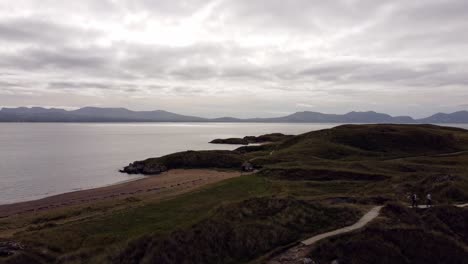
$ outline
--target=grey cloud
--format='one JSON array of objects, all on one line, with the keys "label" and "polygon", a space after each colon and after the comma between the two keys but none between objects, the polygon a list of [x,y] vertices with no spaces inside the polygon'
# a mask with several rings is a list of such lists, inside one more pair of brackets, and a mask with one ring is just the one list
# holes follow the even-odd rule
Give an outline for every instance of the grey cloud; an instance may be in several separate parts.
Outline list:
[{"label": "grey cloud", "polygon": [[111,89],[115,87],[114,85],[106,83],[86,82],[73,82],[62,81],[58,82],[51,82],[48,84],[48,88],[55,89],[83,89],[87,88],[104,89]]},{"label": "grey cloud", "polygon": [[166,75],[168,70],[172,67],[176,67],[184,61],[190,60],[194,60],[197,58],[205,58],[206,55],[210,54],[214,54],[217,50],[211,50],[202,46],[180,47],[182,48],[162,46],[136,45],[129,45],[124,47],[127,54],[125,58],[121,62],[122,66],[139,75],[147,77],[161,77]]},{"label": "grey cloud", "polygon": [[170,89],[169,90],[176,93],[177,94],[189,95],[194,94],[201,94],[205,91],[204,90],[199,88],[187,87],[179,86],[177,87],[173,87]]},{"label": "grey cloud", "polygon": [[337,81],[344,78],[345,76],[366,66],[365,64],[354,62],[348,62],[342,61],[340,62],[336,62],[320,64],[310,67],[299,72],[299,75],[304,76],[311,76],[321,80],[328,81]]},{"label": "grey cloud", "polygon": [[4,88],[7,87],[20,87],[21,85],[21,84],[13,82],[4,81],[0,81],[0,87]]},{"label": "grey cloud", "polygon": [[123,90],[126,92],[131,93],[136,93],[140,91],[139,89],[135,88],[128,88]]},{"label": "grey cloud", "polygon": [[431,23],[435,24],[442,23],[446,25],[455,22],[466,22],[466,15],[468,11],[468,2],[464,1],[454,0],[446,0],[442,1],[436,0],[426,0],[428,1],[408,3],[408,5],[403,5],[402,12],[398,15],[397,15],[399,19],[405,19],[414,23]]},{"label": "grey cloud", "polygon": [[394,62],[392,63],[386,63],[382,64],[378,63],[371,63],[364,65],[356,71],[350,74],[347,80],[353,81],[370,82],[395,82],[418,79],[419,78],[423,78],[429,75],[437,73],[445,70],[445,68],[431,65],[423,65],[422,67],[417,65],[407,65],[402,63]]},{"label": "grey cloud", "polygon": [[164,78],[170,75],[181,77],[183,79],[199,79],[210,78],[220,74],[220,69],[225,64],[231,64],[240,57],[248,57],[251,51],[241,47],[236,47],[229,43],[217,44],[201,43],[189,46],[178,47],[147,45],[124,45],[123,48],[127,53],[127,57],[120,62],[121,66],[128,69],[137,75],[148,77],[157,77]]},{"label": "grey cloud", "polygon": [[212,66],[193,66],[189,67],[185,67],[173,70],[170,73],[171,76],[175,76],[183,79],[190,80],[205,79],[214,78],[218,76],[218,73],[216,68]]},{"label": "grey cloud", "polygon": [[364,57],[366,54],[376,54],[389,57],[393,56],[398,57],[406,57],[408,60],[427,57],[437,57],[447,59],[457,54],[460,49],[465,49],[468,47],[466,33],[468,26],[466,22],[466,14],[468,11],[468,2],[457,0],[437,1],[439,0],[429,0],[427,1],[393,1],[388,3],[391,8],[387,9],[387,13],[369,20],[370,24],[367,29],[354,35],[349,37],[347,42],[344,42],[336,48],[349,49],[349,43],[353,44],[352,49]]},{"label": "grey cloud", "polygon": [[78,48],[58,45],[52,48],[42,47],[26,48],[15,52],[7,53],[0,53],[0,69],[6,69],[12,71],[16,71],[17,75],[24,76],[25,72],[31,72],[43,74],[55,75],[59,73],[62,75],[68,75],[72,78],[89,77],[94,77],[114,79],[133,79],[137,78],[127,69],[120,67],[117,57],[118,49],[110,48],[103,48],[92,46]]},{"label": "grey cloud", "polygon": [[140,92],[145,89],[149,88],[153,88],[156,86],[152,85],[150,86],[131,83],[112,82],[103,81],[105,82],[99,82],[77,81],[59,81],[53,82],[48,83],[47,88],[54,90],[66,90],[70,91],[75,90],[77,91],[87,89],[101,90],[105,90],[111,92],[119,91],[120,92]]},{"label": "grey cloud", "polygon": [[56,23],[43,19],[30,18],[20,17],[22,18],[6,19],[0,20],[0,41],[17,43],[32,44],[36,45],[41,44],[50,45],[60,43],[61,45],[66,42],[77,41],[81,39],[92,39],[97,37],[101,34],[96,30],[86,30],[76,26],[70,26]]},{"label": "grey cloud", "polygon": [[26,80],[22,79],[10,78],[7,77],[0,81],[0,91],[5,91],[7,90],[12,91],[19,90],[17,91],[24,90],[34,90],[34,87],[37,87],[41,84],[35,80]]},{"label": "grey cloud", "polygon": [[449,29],[445,28],[434,28],[430,31],[413,32],[402,32],[400,35],[388,40],[385,46],[388,50],[392,50],[401,53],[412,54],[414,55],[423,53],[436,55],[439,53],[445,54],[450,53],[456,54],[460,48],[468,48],[468,35],[464,33],[468,31],[468,25],[458,25],[460,26],[455,26]]},{"label": "grey cloud", "polygon": [[429,87],[447,85],[466,85],[468,80],[465,68],[455,64],[434,63],[418,64],[410,64],[402,62],[389,62],[385,63],[379,62],[365,61],[359,62],[339,61],[338,62],[319,64],[308,68],[299,73],[300,76],[312,77],[320,80],[341,83],[362,83],[373,84],[377,83],[394,84],[400,84]]},{"label": "grey cloud", "polygon": [[121,1],[125,7],[134,10],[138,11],[145,10],[150,10],[151,12],[155,12],[159,15],[167,16],[170,15],[187,15],[193,13],[201,8],[210,2],[206,0],[142,0],[138,1],[126,0],[125,1]]},{"label": "grey cloud", "polygon": [[66,48],[52,49],[43,47],[41,48],[32,48],[26,49],[13,53],[0,55],[2,58],[0,65],[6,68],[16,68],[30,70],[39,68],[50,67],[71,69],[78,68],[99,67],[107,63],[106,57],[98,50],[92,50],[88,49],[86,50],[70,48]]},{"label": "grey cloud", "polygon": [[238,1],[225,1],[216,12],[228,18],[226,19],[240,23],[252,24],[262,26],[258,29],[266,31],[278,29],[297,30],[303,32],[307,30],[311,33],[320,33],[323,27],[330,27],[345,26],[351,23],[361,21],[363,17],[377,12],[376,10],[382,8],[383,5],[379,5],[375,3],[377,1],[356,1],[334,0],[330,1],[308,0],[294,0],[290,1],[274,0],[242,0]]},{"label": "grey cloud", "polygon": [[[229,69],[230,57],[234,60],[242,56],[248,56],[248,51],[242,48],[234,47],[230,44],[224,45],[201,44],[184,47],[176,47],[119,43],[118,45],[105,48],[91,46],[79,48],[64,46],[56,46],[52,48],[26,48],[17,52],[0,54],[0,68],[33,71],[58,72],[71,71],[75,74],[99,77],[105,77],[123,79],[148,78],[167,78],[171,76],[183,79],[202,79],[214,77],[219,75],[219,64],[213,65],[213,61],[226,64]],[[123,52],[126,56],[118,58],[119,52]]]},{"label": "grey cloud", "polygon": [[162,90],[166,88],[166,86],[162,85],[150,84],[152,85],[144,85],[144,89],[145,87],[146,89],[155,91]]}]

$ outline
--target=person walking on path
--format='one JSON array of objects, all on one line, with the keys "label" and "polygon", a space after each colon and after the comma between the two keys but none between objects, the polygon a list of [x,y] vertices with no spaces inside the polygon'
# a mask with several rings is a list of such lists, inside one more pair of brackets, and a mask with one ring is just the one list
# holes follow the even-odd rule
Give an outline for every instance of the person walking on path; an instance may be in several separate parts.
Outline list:
[{"label": "person walking on path", "polygon": [[411,197],[412,205],[413,209],[414,208],[418,206],[417,203],[417,196],[414,192]]},{"label": "person walking on path", "polygon": [[433,207],[432,206],[432,197],[430,193],[429,192],[426,196],[426,200],[427,208]]}]

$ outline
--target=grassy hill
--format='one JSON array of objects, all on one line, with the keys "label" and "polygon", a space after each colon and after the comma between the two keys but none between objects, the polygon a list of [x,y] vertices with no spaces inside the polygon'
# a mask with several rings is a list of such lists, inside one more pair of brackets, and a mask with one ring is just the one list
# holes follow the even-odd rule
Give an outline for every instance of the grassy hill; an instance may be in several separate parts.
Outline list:
[{"label": "grassy hill", "polygon": [[468,240],[468,227],[466,223],[468,218],[468,209],[452,207],[440,207],[429,210],[419,210],[415,211],[398,204],[391,204],[383,209],[383,217],[361,232],[336,237],[318,244],[310,254],[313,259],[322,263],[329,263],[336,259],[341,263],[359,264],[364,263],[400,263],[404,264],[449,263],[466,263],[468,255],[466,247]]},{"label": "grassy hill", "polygon": [[[18,230],[11,238],[28,246],[21,255],[0,259],[8,263],[79,263],[242,263],[261,261],[262,257],[309,236],[355,222],[366,209],[375,204],[389,204],[384,210],[385,220],[372,225],[371,229],[347,236],[324,241],[314,252],[320,261],[330,261],[336,258],[343,259],[347,263],[394,263],[403,259],[407,263],[428,263],[424,251],[416,251],[417,241],[429,241],[426,250],[442,249],[438,255],[459,259],[467,253],[466,229],[459,218],[465,216],[467,210],[443,207],[421,213],[406,209],[409,193],[416,192],[421,198],[430,191],[436,204],[445,204],[468,201],[468,130],[428,125],[345,125],[334,128],[307,133],[266,145],[241,147],[234,151],[197,151],[183,152],[132,163],[134,173],[157,174],[161,171],[178,168],[202,168],[240,170],[241,164],[248,161],[260,170],[256,173],[229,180],[204,189],[163,201],[158,201],[136,196],[135,200],[96,204],[86,208],[69,208],[38,215],[0,219],[0,234],[11,229]],[[361,246],[368,246],[373,249],[365,252],[357,250]],[[414,250],[405,252],[406,247]],[[386,261],[375,262],[378,258]]]}]

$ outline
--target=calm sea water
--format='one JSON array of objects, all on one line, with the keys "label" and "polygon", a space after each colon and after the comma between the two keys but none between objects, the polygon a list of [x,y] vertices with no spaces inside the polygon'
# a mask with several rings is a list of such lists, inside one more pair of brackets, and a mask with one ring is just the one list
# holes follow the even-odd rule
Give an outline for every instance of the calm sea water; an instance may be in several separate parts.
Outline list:
[{"label": "calm sea water", "polygon": [[140,176],[132,176],[120,173],[119,169],[133,161],[170,154],[177,151],[211,149],[233,149],[238,146],[208,144],[214,138],[241,137],[248,135],[258,135],[275,132],[290,134],[298,134],[310,131],[332,127],[337,124],[294,124],[196,123],[122,123],[102,124],[74,123],[70,124],[58,123],[0,123],[0,204],[4,204],[35,199],[76,190],[99,187],[135,179]]}]

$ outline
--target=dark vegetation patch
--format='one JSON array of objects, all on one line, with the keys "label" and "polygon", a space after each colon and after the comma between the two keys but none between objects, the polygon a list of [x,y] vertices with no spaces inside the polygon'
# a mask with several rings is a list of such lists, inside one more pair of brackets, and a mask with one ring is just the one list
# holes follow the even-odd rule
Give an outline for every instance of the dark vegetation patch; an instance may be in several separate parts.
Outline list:
[{"label": "dark vegetation patch", "polygon": [[233,144],[244,145],[260,143],[267,143],[284,141],[285,140],[294,137],[291,135],[285,135],[281,133],[270,133],[272,134],[267,134],[259,136],[246,136],[242,138],[235,138],[219,139],[215,139],[210,142],[210,143],[217,144]]},{"label": "dark vegetation patch", "polygon": [[254,141],[254,143],[276,142],[278,142],[294,137],[293,135],[287,135],[280,133],[270,133],[272,134],[267,134],[256,137],[251,136],[246,138],[249,139],[247,140]]},{"label": "dark vegetation patch", "polygon": [[316,248],[310,254],[311,258],[322,263],[329,263],[336,259],[340,263],[414,263],[418,264],[437,263],[466,263],[468,256],[466,248],[468,244],[468,210],[449,206],[432,208],[428,210],[413,210],[398,204],[390,204],[382,210],[383,219],[372,224],[363,231],[330,239],[318,244]]},{"label": "dark vegetation patch", "polygon": [[264,155],[268,155],[269,151],[270,151],[274,150],[274,146],[277,146],[274,144],[265,144],[263,145],[259,145],[243,146],[236,149],[234,150],[237,152],[239,152],[243,154],[255,152],[265,152],[263,153],[257,153],[257,155],[259,154],[263,156]]},{"label": "dark vegetation patch", "polygon": [[356,204],[375,205],[379,205],[387,203],[387,202],[391,201],[388,197],[378,196],[356,196],[352,197],[346,196],[344,197],[335,197],[326,199],[325,201],[331,204]]},{"label": "dark vegetation patch", "polygon": [[357,212],[350,209],[338,208],[329,208],[295,199],[255,198],[241,202],[221,207],[216,212],[209,220],[203,221],[185,230],[177,231],[167,236],[148,236],[131,242],[113,261],[119,263],[240,263],[252,260],[276,248],[293,242],[301,238],[306,234],[313,234],[319,231],[349,224],[358,218]]},{"label": "dark vegetation patch", "polygon": [[0,263],[9,264],[27,264],[46,263],[53,263],[54,260],[48,257],[41,254],[29,252],[21,252],[19,253],[11,256],[4,259],[0,258]]},{"label": "dark vegetation patch", "polygon": [[208,143],[217,144],[225,144],[242,145],[248,145],[250,142],[244,138],[228,138],[224,139],[215,139]]},{"label": "dark vegetation patch", "polygon": [[334,134],[330,135],[329,139],[333,142],[358,148],[369,151],[382,152],[425,153],[450,152],[460,150],[457,146],[455,137],[451,132],[438,129],[434,129],[426,127],[408,126],[403,130],[401,125],[395,126],[389,125],[385,126],[371,125],[346,125],[337,128]]},{"label": "dark vegetation patch", "polygon": [[142,161],[136,161],[123,168],[122,172],[133,174],[137,174],[154,175],[172,169],[182,169],[205,168],[240,169],[244,160],[241,154],[233,151],[214,150],[212,151],[188,151],[176,153],[157,158],[152,158]]},{"label": "dark vegetation patch", "polygon": [[385,175],[360,172],[355,171],[343,170],[328,169],[320,168],[268,168],[261,171],[261,175],[283,180],[302,180],[325,181],[341,180],[356,181],[379,181],[391,178]]},{"label": "dark vegetation patch", "polygon": [[[401,197],[400,199],[412,193],[416,193],[418,196],[423,198],[427,193],[431,193],[435,202],[438,204],[457,203],[465,203],[468,199],[468,178],[466,173],[454,174],[448,174],[451,172],[456,172],[456,168],[460,168],[458,166],[446,171],[445,173],[438,173],[439,167],[427,165],[425,169],[414,173],[404,174],[398,174],[394,176],[392,180],[393,184],[397,189],[397,191]],[[425,203],[423,199],[420,203]]]},{"label": "dark vegetation patch", "polygon": [[278,147],[278,151],[291,156],[298,157],[294,153],[308,153],[308,155],[328,159],[352,159],[375,158],[396,157],[445,153],[468,149],[468,133],[464,130],[455,130],[448,128],[433,126],[419,125],[345,125],[334,128],[306,133],[284,141]]},{"label": "dark vegetation patch", "polygon": [[242,156],[238,153],[230,151],[215,150],[213,151],[189,151],[177,153],[165,156],[160,158],[147,160],[148,163],[161,163],[169,169],[182,168],[239,168],[243,162]]},{"label": "dark vegetation patch", "polygon": [[0,263],[11,264],[15,264],[38,263],[45,263],[53,261],[53,260],[42,254],[38,253],[28,252],[28,248],[21,243],[13,241],[0,241]]}]

